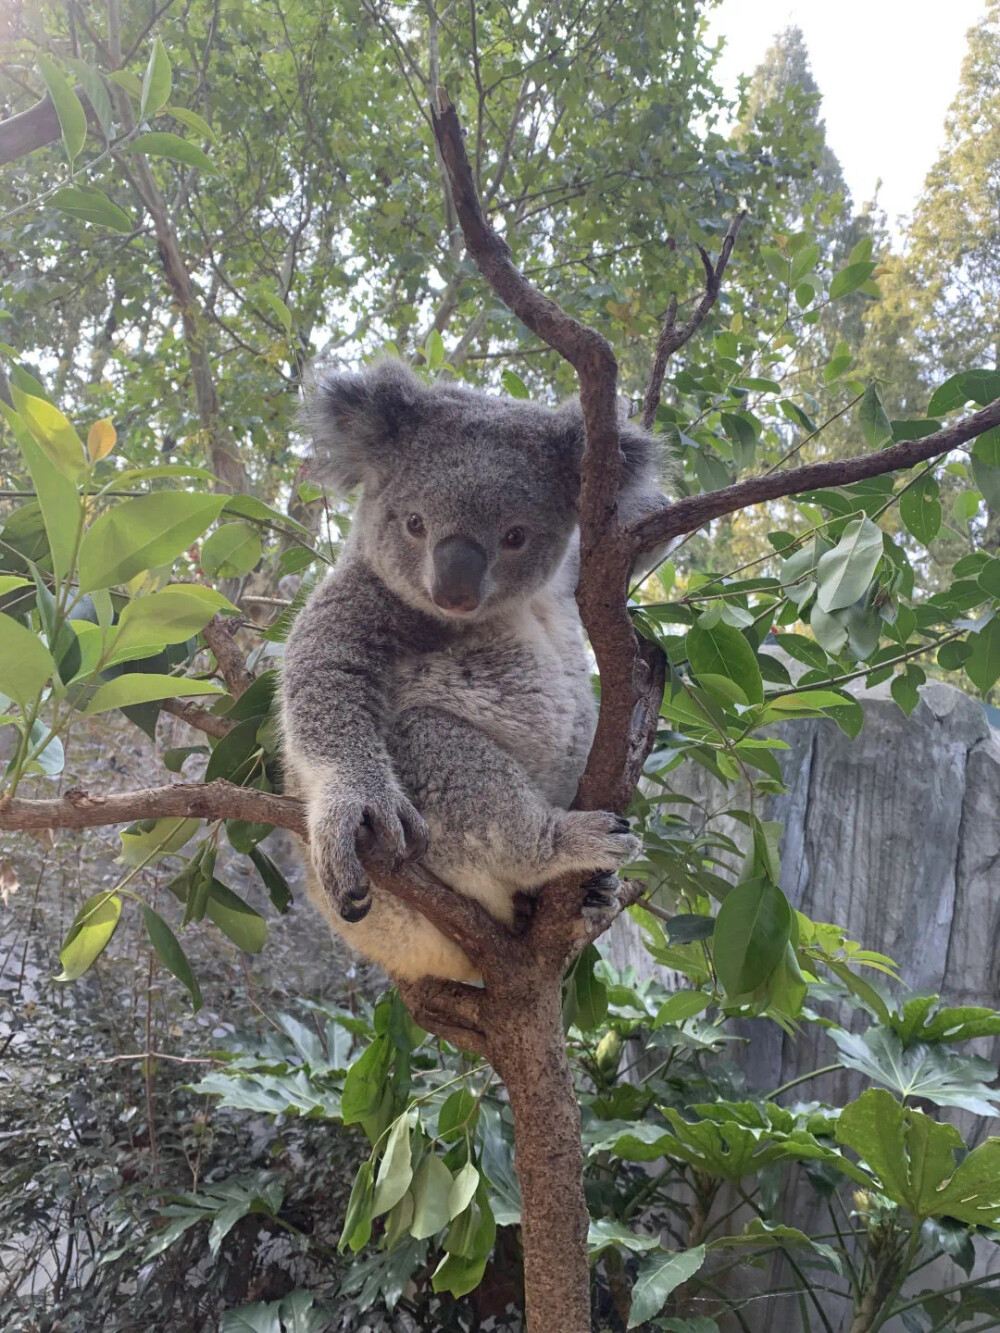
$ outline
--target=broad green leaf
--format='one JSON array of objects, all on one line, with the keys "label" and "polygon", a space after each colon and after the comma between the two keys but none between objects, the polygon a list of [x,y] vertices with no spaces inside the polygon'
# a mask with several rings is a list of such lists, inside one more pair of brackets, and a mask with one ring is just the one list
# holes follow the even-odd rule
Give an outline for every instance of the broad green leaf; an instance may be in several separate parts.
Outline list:
[{"label": "broad green leaf", "polygon": [[366,1245],[371,1237],[372,1225],[372,1206],[374,1194],[374,1167],[371,1160],[367,1158],[362,1164],[357,1173],[347,1207],[342,1231],[338,1243],[338,1251],[343,1254],[348,1247],[355,1254]]},{"label": "broad green leaf", "polygon": [[927,547],[937,536],[942,522],[942,508],[939,498],[939,486],[932,474],[927,473],[901,493],[899,503],[900,515],[906,528],[918,540]]},{"label": "broad green leaf", "polygon": [[287,913],[293,900],[291,891],[284,877],[272,860],[258,845],[252,845],[248,853],[267,889],[272,904],[279,913]]},{"label": "broad green leaf", "polygon": [[108,944],[119,922],[122,904],[121,899],[113,890],[106,890],[93,895],[87,900],[74,920],[65,938],[60,953],[63,970],[54,980],[69,981],[77,979],[85,973]]},{"label": "broad green leaf", "polygon": [[669,1295],[679,1286],[699,1271],[705,1259],[705,1245],[701,1245],[682,1252],[654,1252],[640,1259],[634,1284],[627,1328],[636,1328],[655,1317],[662,1309]]},{"label": "broad green leaf", "polygon": [[128,146],[131,151],[144,152],[147,156],[161,157],[214,173],[216,169],[211,161],[200,147],[170,132],[155,131],[141,134]]},{"label": "broad green leaf", "polygon": [[220,881],[213,879],[206,907],[206,915],[225,935],[243,951],[256,954],[261,951],[266,940],[267,926],[265,919],[241,898]]},{"label": "broad green leaf", "polygon": [[926,677],[922,669],[910,663],[893,679],[890,688],[893,699],[908,718],[920,701],[919,688],[925,681]]},{"label": "broad green leaf", "polygon": [[449,1220],[456,1218],[468,1207],[474,1197],[480,1181],[480,1174],[476,1167],[471,1162],[467,1162],[456,1174],[449,1189],[448,1204],[448,1212]]},{"label": "broad green leaf", "polygon": [[830,1035],[838,1049],[841,1063],[884,1085],[903,1098],[925,1098],[943,1106],[956,1106],[980,1116],[992,1117],[997,1114],[997,1093],[986,1085],[996,1077],[996,1067],[979,1057],[956,1054],[941,1046],[915,1042],[905,1047],[894,1031],[880,1027],[873,1027],[863,1034],[856,1034],[831,1026]]},{"label": "broad green leaf", "polygon": [[450,1094],[443,1104],[439,1113],[437,1130],[438,1136],[445,1143],[453,1142],[461,1138],[467,1133],[471,1135],[475,1129],[478,1114],[479,1104],[471,1092],[460,1087]]},{"label": "broad green leaf", "polygon": [[122,234],[131,233],[134,225],[129,215],[95,186],[76,184],[54,191],[47,202],[60,211],[79,220],[108,228]]},{"label": "broad green leaf", "polygon": [[792,911],[782,891],[768,879],[758,878],[737,885],[726,896],[718,912],[713,940],[713,954],[716,970],[730,998],[748,994],[764,983],[780,961],[791,933]]},{"label": "broad green leaf", "polygon": [[692,626],[686,637],[686,650],[692,671],[699,678],[704,674],[726,678],[736,684],[750,703],[761,703],[763,699],[763,682],[753,649],[740,631],[720,621],[713,628],[705,629],[699,623]]},{"label": "broad green leaf", "polygon": [[444,362],[446,354],[444,343],[441,334],[437,329],[433,329],[427,338],[424,350],[424,354],[429,368],[434,371]]},{"label": "broad green leaf", "polygon": [[817,602],[821,609],[827,613],[850,606],[862,596],[871,582],[883,551],[883,540],[881,531],[871,519],[865,517],[848,522],[837,546],[820,557],[816,569],[818,585]]},{"label": "broad green leaf", "polygon": [[83,512],[75,483],[50,457],[38,444],[20,415],[0,403],[0,409],[6,417],[27,463],[36,492],[51,552],[53,573],[60,582],[66,578],[71,566],[78,528]]},{"label": "broad green leaf", "polygon": [[831,283],[829,293],[830,300],[834,301],[856,290],[865,284],[871,276],[876,266],[873,261],[864,261],[850,264],[836,274]]},{"label": "broad green leaf", "polygon": [[120,835],[122,848],[120,859],[123,864],[132,867],[153,863],[164,856],[176,853],[193,837],[200,827],[201,820],[178,817],[164,817],[159,819],[141,822],[123,830]]},{"label": "broad green leaf", "polygon": [[85,532],[81,545],[79,565],[81,591],[90,591],[126,582],[137,574],[169,563],[190,546],[218,516],[227,497],[172,491],[164,491],[122,501],[105,510]]},{"label": "broad green leaf", "polygon": [[86,465],[83,444],[70,422],[54,405],[45,399],[24,393],[16,387],[12,386],[11,392],[17,412],[35,441],[46,456],[65,476],[75,480]]},{"label": "broad green leaf", "polygon": [[393,1122],[379,1167],[371,1215],[378,1216],[389,1211],[404,1195],[410,1187],[413,1177],[411,1162],[410,1134],[408,1117],[405,1112]]},{"label": "broad green leaf", "polygon": [[797,252],[792,259],[789,277],[789,284],[794,287],[799,284],[804,277],[815,267],[820,255],[819,245],[812,244],[805,247]]},{"label": "broad green leaf", "polygon": [[29,586],[30,580],[18,576],[5,574],[0,576],[0,597],[13,590],[24,587]]},{"label": "broad green leaf", "polygon": [[379,1036],[369,1044],[349,1068],[345,1077],[342,1102],[343,1123],[348,1125],[365,1120],[376,1110],[382,1098],[386,1078],[393,1053],[392,1043],[386,1036]]},{"label": "broad green leaf", "polygon": [[52,677],[54,670],[52,657],[39,636],[8,615],[0,613],[0,691],[25,708]]},{"label": "broad green leaf", "polygon": [[273,526],[280,530],[289,529],[313,543],[314,534],[306,527],[289,516],[265,504],[255,497],[246,495],[226,496],[223,512],[237,515],[268,526]]},{"label": "broad green leaf", "polygon": [[142,904],[143,917],[148,936],[159,958],[167,968],[185,987],[191,995],[193,1011],[197,1012],[202,1007],[202,998],[198,982],[184,953],[176,937],[166,921],[148,905]]},{"label": "broad green leaf", "polygon": [[607,1012],[607,989],[594,972],[595,965],[600,961],[600,955],[593,945],[588,945],[579,956],[573,974],[575,997],[574,1023],[583,1031],[591,1031],[600,1025]]},{"label": "broad green leaf", "polygon": [[260,538],[256,528],[245,522],[224,523],[208,537],[202,547],[200,562],[203,570],[211,578],[237,578],[251,571],[260,562],[262,551]]},{"label": "broad green leaf", "polygon": [[215,141],[215,135],[209,123],[199,114],[189,109],[171,104],[165,107],[165,111],[185,126],[213,142]]},{"label": "broad green leaf", "polygon": [[71,166],[85,144],[87,131],[87,123],[85,111],[72,85],[50,56],[40,53],[37,62],[37,69],[45,84],[55,108],[66,153]]},{"label": "broad green leaf", "polygon": [[137,648],[155,647],[184,642],[198,634],[221,609],[235,610],[225,597],[211,589],[197,585],[174,585],[130,601],[122,612],[108,658],[109,664],[124,659]]},{"label": "broad green leaf", "polygon": [[139,119],[148,119],[154,117],[169,100],[172,84],[171,63],[161,40],[155,38],[141,87]]},{"label": "broad green leaf", "polygon": [[108,76],[109,80],[124,90],[135,100],[139,100],[142,95],[142,86],[139,80],[132,71],[122,69],[110,72]]},{"label": "broad green leaf", "polygon": [[985,695],[1000,678],[1000,614],[994,616],[980,632],[969,635],[968,642],[972,650],[964,664],[964,669],[971,680]]},{"label": "broad green leaf", "polygon": [[816,640],[823,649],[832,656],[838,656],[847,644],[848,632],[842,613],[834,615],[824,611],[817,600],[810,613],[809,623]]},{"label": "broad green leaf", "polygon": [[[135,706],[142,703],[169,698],[203,695],[220,695],[226,692],[211,682],[146,672],[130,672],[117,677],[98,688],[85,710],[85,717],[112,709]],[[4,685],[0,677],[0,689]]]},{"label": "broad green leaf", "polygon": [[530,393],[523,381],[514,371],[508,369],[503,371],[501,378],[502,385],[506,393],[513,398],[526,400],[530,398]]},{"label": "broad green leaf", "polygon": [[451,1173],[440,1157],[430,1151],[425,1154],[414,1176],[412,1185],[413,1203],[413,1214],[409,1229],[414,1239],[426,1239],[446,1227],[452,1216],[449,1207],[453,1178]]},{"label": "broad green leaf", "polygon": [[625,1224],[608,1217],[603,1217],[590,1222],[588,1233],[588,1251],[592,1263],[609,1248],[617,1247],[635,1253],[641,1253],[660,1248],[659,1236],[653,1235],[646,1235],[634,1232]]},{"label": "broad green leaf", "polygon": [[859,420],[866,445],[871,450],[877,450],[892,441],[892,428],[883,406],[877,385],[873,383],[866,387],[859,409]]},{"label": "broad green leaf", "polygon": [[258,1302],[254,1304],[223,1311],[219,1327],[220,1333],[282,1333],[282,1322],[280,1316],[280,1306],[278,1302],[266,1304]]},{"label": "broad green leaf", "polygon": [[102,77],[99,72],[82,59],[67,57],[67,63],[77,75],[106,139],[110,137],[110,133],[113,114],[110,99]]},{"label": "broad green leaf", "polygon": [[680,1023],[704,1011],[712,1001],[710,996],[700,990],[677,991],[665,1001],[658,1011],[653,1022],[654,1028],[669,1024]]},{"label": "broad green leaf", "polygon": [[432,1275],[432,1289],[436,1292],[448,1291],[455,1299],[460,1299],[478,1287],[485,1271],[487,1256],[466,1258],[454,1253],[446,1253],[444,1257]]},{"label": "broad green leaf", "polygon": [[929,418],[938,417],[962,407],[971,400],[983,407],[1000,396],[1000,370],[977,369],[958,373],[950,377],[932,395],[927,412]]},{"label": "broad green leaf", "polygon": [[976,485],[993,510],[1000,510],[1000,426],[979,437],[974,443],[971,454],[971,468]]},{"label": "broad green leaf", "polygon": [[1000,558],[994,557],[981,567],[976,578],[980,587],[991,597],[1000,599]]}]

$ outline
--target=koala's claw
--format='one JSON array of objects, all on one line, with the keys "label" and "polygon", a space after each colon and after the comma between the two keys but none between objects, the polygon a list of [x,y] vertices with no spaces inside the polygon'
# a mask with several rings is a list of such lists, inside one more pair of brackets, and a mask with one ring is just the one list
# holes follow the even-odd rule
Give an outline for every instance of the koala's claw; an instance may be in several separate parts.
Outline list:
[{"label": "koala's claw", "polygon": [[354,924],[364,919],[368,914],[372,905],[371,892],[366,892],[361,901],[353,901],[353,890],[351,895],[352,901],[338,903],[339,916],[347,923]]},{"label": "koala's claw", "polygon": [[640,840],[633,835],[629,821],[619,815],[602,811],[570,811],[563,815],[557,836],[556,854],[567,868],[596,871],[613,871],[637,857],[641,847]]},{"label": "koala's claw", "polygon": [[582,886],[586,891],[584,908],[608,908],[617,904],[620,881],[614,871],[602,871],[585,881]]}]

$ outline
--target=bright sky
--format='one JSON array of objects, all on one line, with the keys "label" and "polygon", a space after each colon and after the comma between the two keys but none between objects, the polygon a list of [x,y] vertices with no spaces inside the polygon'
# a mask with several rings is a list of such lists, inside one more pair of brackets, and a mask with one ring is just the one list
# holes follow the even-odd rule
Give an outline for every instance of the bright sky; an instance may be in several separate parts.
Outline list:
[{"label": "bright sky", "polygon": [[718,73],[727,93],[734,93],[739,74],[753,72],[777,32],[790,24],[802,28],[815,78],[823,96],[822,111],[829,143],[840,161],[857,206],[872,197],[877,181],[882,181],[879,199],[891,222],[914,207],[926,174],[943,142],[943,120],[955,93],[966,48],[966,32],[985,12],[987,0],[724,0],[713,15],[709,37],[727,37]]}]

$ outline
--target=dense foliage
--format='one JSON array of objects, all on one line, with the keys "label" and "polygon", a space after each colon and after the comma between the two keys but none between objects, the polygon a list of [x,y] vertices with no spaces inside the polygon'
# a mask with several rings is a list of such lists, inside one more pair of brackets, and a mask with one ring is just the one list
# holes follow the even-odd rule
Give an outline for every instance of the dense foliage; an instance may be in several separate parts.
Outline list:
[{"label": "dense foliage", "polygon": [[[801,43],[787,34],[748,88],[734,131],[725,134],[701,3],[404,6],[195,0],[150,18],[139,6],[45,5],[15,33],[3,79],[12,110],[50,92],[63,138],[7,168],[0,298],[10,402],[3,406],[3,529],[0,533],[0,723],[14,735],[3,790],[46,794],[94,718],[120,712],[153,736],[164,707],[205,733],[162,755],[167,771],[279,791],[273,662],[305,593],[337,557],[348,512],[303,475],[294,415],[302,374],[316,352],[356,360],[393,347],[428,377],[453,376],[548,400],[572,385],[566,369],[486,293],[465,255],[426,124],[427,90],[442,81],[462,109],[481,193],[524,270],[616,345],[627,393],[640,394],[663,310],[700,294],[699,243],[712,249],[739,207],[750,209],[719,307],[670,372],[656,427],[690,495],[801,459],[879,450],[1000,397],[995,345],[997,7],[975,32],[948,138],[903,256],[890,256],[877,213],[854,214],[823,132]],[[963,1043],[1000,1032],[1000,1014],[902,994],[892,960],[793,909],[780,887],[779,826],[759,816],[754,800],[783,790],[781,723],[821,716],[856,736],[864,711],[848,685],[891,681],[892,698],[909,715],[929,674],[947,674],[986,699],[1000,679],[1000,428],[909,473],[796,496],[701,531],[633,589],[633,624],[666,651],[670,675],[656,742],[636,804],[649,898],[631,911],[652,959],[679,975],[676,989],[616,972],[590,947],[566,979],[565,1020],[584,1119],[596,1305],[607,1325],[708,1332],[740,1311],[760,1256],[785,1256],[769,1297],[823,1329],[834,1291],[854,1309],[857,1333],[881,1327],[895,1308],[911,1330],[994,1327],[998,1297],[971,1264],[1000,1228],[1000,1139],[968,1144],[935,1107],[994,1115],[996,1070]],[[393,993],[290,1018],[193,1084],[228,1108],[359,1126],[368,1141],[340,1234],[354,1264],[320,1253],[352,1309],[403,1307],[423,1328],[466,1327],[517,1306],[519,1201],[503,1095],[489,1069],[416,1029]],[[199,1008],[202,986],[181,939],[204,918],[247,953],[266,947],[267,918],[224,881],[229,851],[249,857],[276,914],[291,901],[264,822],[161,817],[125,828],[118,881],[82,898],[62,948],[62,982],[85,975],[130,913],[141,919],[152,954]],[[286,1213],[287,1175],[275,1170],[153,1195],[141,1235],[130,1225],[100,1257],[137,1282],[177,1244],[216,1260],[240,1219],[254,1214],[310,1243]],[[788,1090],[751,1086],[731,1052],[740,1019],[825,1027],[836,1066],[860,1072],[871,1086],[846,1107],[776,1100]],[[222,1329],[325,1329],[330,1290],[318,1285],[224,1314]],[[695,762],[735,792],[706,819],[670,790],[670,773]],[[220,681],[216,634],[239,621],[241,655],[257,678],[238,697]],[[829,1221],[806,1231],[786,1209],[785,1185],[805,1175]],[[943,1253],[961,1269],[946,1291],[922,1291],[918,1268]],[[42,1320],[47,1300],[14,1290],[5,1317]],[[152,906],[151,872],[170,893]]]}]

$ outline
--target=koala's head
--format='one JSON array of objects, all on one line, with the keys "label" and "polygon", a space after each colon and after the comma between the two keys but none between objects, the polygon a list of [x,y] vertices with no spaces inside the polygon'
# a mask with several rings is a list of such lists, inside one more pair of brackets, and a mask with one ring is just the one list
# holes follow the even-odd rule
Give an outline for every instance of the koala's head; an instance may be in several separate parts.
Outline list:
[{"label": "koala's head", "polygon": [[[344,494],[362,487],[355,528],[360,549],[386,583],[409,603],[445,619],[481,620],[531,596],[555,576],[575,528],[584,436],[582,413],[575,402],[554,411],[525,401],[489,395],[447,383],[428,387],[397,359],[382,359],[361,373],[319,372],[305,401],[305,422],[313,437],[316,476]],[[622,487],[656,492],[652,440],[643,432],[628,426],[621,432],[625,474]]]}]

